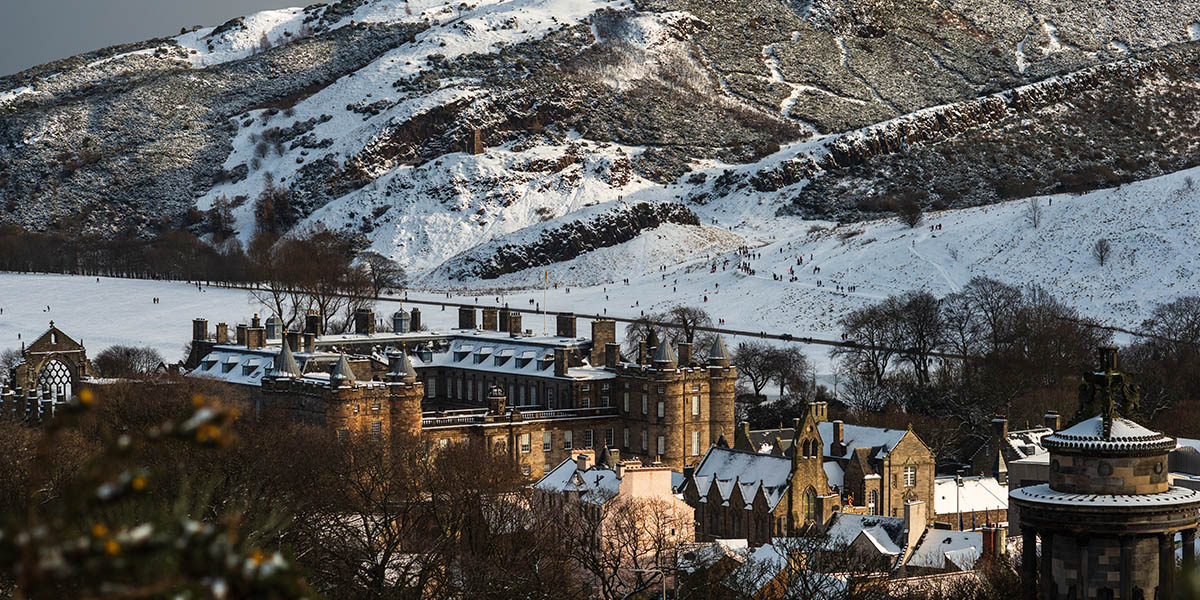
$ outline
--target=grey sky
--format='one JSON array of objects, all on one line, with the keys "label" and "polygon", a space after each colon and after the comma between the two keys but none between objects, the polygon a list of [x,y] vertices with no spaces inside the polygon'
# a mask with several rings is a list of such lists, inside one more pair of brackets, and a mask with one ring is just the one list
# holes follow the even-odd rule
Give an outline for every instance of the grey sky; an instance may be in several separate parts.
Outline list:
[{"label": "grey sky", "polygon": [[198,25],[216,25],[231,18],[267,9],[313,4],[320,0],[0,0],[0,76],[11,74],[35,65],[120,43],[178,34],[180,27]]}]

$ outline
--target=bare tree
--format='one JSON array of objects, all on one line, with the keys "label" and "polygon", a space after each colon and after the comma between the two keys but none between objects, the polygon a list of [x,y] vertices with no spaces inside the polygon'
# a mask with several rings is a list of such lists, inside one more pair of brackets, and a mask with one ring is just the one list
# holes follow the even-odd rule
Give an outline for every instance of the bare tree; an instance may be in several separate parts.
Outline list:
[{"label": "bare tree", "polygon": [[21,353],[16,348],[9,348],[0,353],[0,383],[4,383],[8,381],[12,373],[13,368],[19,363],[22,357]]},{"label": "bare tree", "polygon": [[762,390],[770,383],[772,372],[770,361],[770,355],[772,347],[762,342],[740,342],[733,353],[733,361],[738,367],[739,383],[743,381],[749,383],[753,396],[761,398]]},{"label": "bare tree", "polygon": [[1011,331],[1011,323],[1021,302],[1022,294],[1018,288],[993,279],[978,276],[971,279],[963,288],[961,293],[978,313],[981,321],[981,334],[988,343],[987,352],[999,352],[1008,343],[1007,332]]},{"label": "bare tree", "polygon": [[884,304],[891,306],[888,310],[896,315],[902,347],[899,357],[911,365],[919,383],[923,385],[929,384],[931,380],[930,375],[931,354],[941,346],[944,335],[944,322],[941,315],[940,301],[929,292],[909,292],[897,298],[889,298]]},{"label": "bare tree", "polygon": [[877,386],[882,384],[898,344],[900,335],[895,316],[880,305],[871,305],[853,311],[840,320],[847,344],[834,349],[832,355],[845,357],[854,371],[869,375]]},{"label": "bare tree", "polygon": [[693,525],[667,501],[655,498],[631,498],[616,496],[604,502],[590,502],[584,499],[557,502],[557,522],[561,528],[565,548],[599,595],[607,600],[617,600],[635,597],[660,584],[666,572],[674,566],[676,544],[683,540],[682,533]]},{"label": "bare tree", "polygon": [[1112,250],[1112,245],[1106,238],[1103,238],[1096,240],[1092,247],[1092,254],[1098,261],[1101,266],[1104,266]]},{"label": "bare tree", "polygon": [[1035,229],[1039,228],[1042,222],[1043,216],[1043,206],[1037,198],[1031,198],[1027,200],[1024,216],[1027,222]]},{"label": "bare tree", "polygon": [[907,197],[900,200],[897,206],[897,213],[903,222],[907,224],[910,228],[914,228],[923,220],[923,212],[920,204],[917,198]]},{"label": "bare tree", "polygon": [[360,254],[359,259],[366,269],[366,273],[369,278],[373,297],[380,297],[385,290],[399,288],[405,284],[405,270],[393,260],[373,251]]},{"label": "bare tree", "polygon": [[698,328],[712,327],[712,320],[706,311],[697,307],[677,306],[657,317],[657,320],[674,325],[674,328],[668,330],[666,337],[674,343],[682,342],[695,343],[698,338]]},{"label": "bare tree", "polygon": [[91,362],[100,376],[115,378],[129,378],[143,376],[152,372],[163,360],[161,354],[155,349],[148,347],[139,347],[120,345],[113,345],[101,351]]}]

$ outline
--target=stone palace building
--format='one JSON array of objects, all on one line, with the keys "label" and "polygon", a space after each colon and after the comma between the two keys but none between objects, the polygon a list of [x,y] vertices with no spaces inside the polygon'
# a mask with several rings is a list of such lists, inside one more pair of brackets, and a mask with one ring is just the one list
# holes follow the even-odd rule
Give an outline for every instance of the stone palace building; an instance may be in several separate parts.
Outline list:
[{"label": "stone palace building", "polygon": [[286,331],[273,318],[235,327],[233,338],[224,322],[211,331],[205,319],[194,320],[192,350],[185,364],[189,376],[211,378],[248,389],[258,418],[295,420],[329,427],[340,436],[416,434],[428,445],[444,445],[474,438],[511,453],[528,476],[539,477],[579,449],[609,447],[649,463],[658,462],[676,470],[696,463],[713,442],[733,435],[735,368],[719,336],[703,358],[694,355],[690,344],[668,345],[650,337],[631,361],[621,356],[613,320],[593,320],[590,337],[578,336],[576,316],[567,312],[556,315],[556,335],[539,337],[521,329],[521,313],[493,308],[478,309],[462,307],[457,328],[446,331],[421,331],[419,309],[394,313],[387,331],[378,331],[374,314],[365,310],[355,314],[353,334],[323,335],[320,315],[308,315],[302,332]]}]

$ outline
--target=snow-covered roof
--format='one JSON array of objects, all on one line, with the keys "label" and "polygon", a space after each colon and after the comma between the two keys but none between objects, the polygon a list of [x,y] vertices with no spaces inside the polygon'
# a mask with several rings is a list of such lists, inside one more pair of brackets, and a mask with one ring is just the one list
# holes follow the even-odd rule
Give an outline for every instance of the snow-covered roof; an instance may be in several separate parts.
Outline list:
[{"label": "snow-covered roof", "polygon": [[903,518],[878,515],[866,515],[847,513],[835,513],[826,531],[830,544],[835,546],[852,544],[863,532],[869,532],[869,540],[872,544],[882,548],[893,554],[900,554],[905,544],[905,526]]},{"label": "snow-covered roof", "polygon": [[1007,434],[1005,441],[1015,456],[1014,461],[1035,456],[1048,452],[1041,444],[1044,437],[1054,432],[1049,427],[1038,427],[1024,430],[1011,431]]},{"label": "snow-covered roof", "polygon": [[958,485],[959,480],[952,476],[935,478],[934,499],[934,514],[949,514],[997,510],[1006,510],[1008,506],[1008,488],[992,477],[961,477],[962,486]]},{"label": "snow-covered roof", "polygon": [[339,380],[353,382],[356,378],[354,373],[345,354],[341,354],[330,376],[331,380]]},{"label": "snow-covered roof", "polygon": [[[833,422],[824,421],[818,423],[818,430],[823,442],[823,457],[839,459],[850,459],[855,448],[869,448],[878,449],[871,458],[880,459],[885,458],[907,433],[908,429],[893,429],[847,424],[843,424],[843,442],[846,451],[836,454],[832,453],[833,435]],[[793,428],[782,428],[750,431],[750,438],[755,447],[773,447],[774,439],[778,436],[785,450],[790,447],[794,432]]]},{"label": "snow-covered roof", "polygon": [[[433,352],[415,366],[426,367],[450,367],[491,373],[533,376],[547,378],[555,378],[554,369],[553,348],[547,345],[527,343],[526,338],[500,338],[481,346],[480,341],[467,337],[453,339],[446,351]],[[566,377],[559,378],[566,380],[600,380],[616,378],[616,373],[586,364],[582,366],[568,368]]]},{"label": "snow-covered roof", "polygon": [[558,493],[576,492],[581,500],[596,504],[602,504],[617,495],[620,481],[615,470],[594,465],[586,470],[579,470],[577,461],[569,457],[535,483],[534,487],[545,492]]},{"label": "snow-covered roof", "polygon": [[741,487],[740,493],[748,504],[761,488],[769,508],[773,510],[786,491],[791,471],[791,462],[788,458],[755,453],[716,446],[712,446],[696,468],[693,476],[697,487],[697,491],[702,501],[709,495],[710,489],[714,484],[723,502],[728,502],[735,480]]},{"label": "snow-covered roof", "polygon": [[844,483],[844,470],[838,462],[834,461],[823,461],[823,467],[825,472],[830,486],[841,489]]},{"label": "snow-covered roof", "polygon": [[971,570],[982,554],[983,534],[980,532],[928,529],[906,562],[906,566],[945,569],[947,560],[960,570]]},{"label": "snow-covered roof", "polygon": [[740,563],[744,561],[749,553],[748,539],[719,539],[709,544],[683,552],[679,557],[679,567],[690,573],[697,569],[710,567],[719,560],[727,557],[732,558]]},{"label": "snow-covered roof", "polygon": [[1167,451],[1177,447],[1175,440],[1122,417],[1113,417],[1108,435],[1104,434],[1105,419],[1101,414],[1082,421],[1067,429],[1053,433],[1042,440],[1043,445],[1050,450],[1062,449],[1104,451],[1139,450],[1160,450]]},{"label": "snow-covered roof", "polygon": [[1173,486],[1164,492],[1145,494],[1111,495],[1062,492],[1051,489],[1047,483],[1015,489],[1009,492],[1009,497],[1014,500],[1043,504],[1070,505],[1085,508],[1108,509],[1127,509],[1139,507],[1157,507],[1193,504],[1200,508],[1200,492],[1182,487]]},{"label": "snow-covered roof", "polygon": [[657,349],[653,358],[653,363],[658,364],[678,364],[678,358],[670,343],[664,342],[659,344]]}]

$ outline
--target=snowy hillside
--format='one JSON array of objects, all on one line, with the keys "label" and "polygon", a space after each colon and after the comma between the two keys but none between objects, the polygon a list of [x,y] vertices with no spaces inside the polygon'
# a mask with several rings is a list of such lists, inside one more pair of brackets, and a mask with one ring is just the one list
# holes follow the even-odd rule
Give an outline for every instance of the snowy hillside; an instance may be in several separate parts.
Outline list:
[{"label": "snowy hillside", "polygon": [[[431,275],[409,292],[411,298],[440,302],[451,289],[452,301],[529,308],[545,304],[550,310],[632,317],[682,304],[701,307],[733,329],[838,339],[837,319],[850,310],[906,290],[924,289],[940,297],[956,290],[973,276],[982,275],[1012,283],[1040,285],[1084,315],[1110,325],[1135,329],[1155,304],[1186,295],[1200,295],[1200,182],[1200,168],[1126,186],[1076,196],[1062,195],[1032,199],[1042,208],[1042,223],[1036,230],[1027,222],[1028,202],[1018,201],[986,207],[926,214],[926,221],[914,229],[892,219],[840,226],[785,217],[731,232],[715,227],[661,226],[624,243],[549,266],[550,288],[543,291],[545,270],[535,268],[490,280],[440,281]],[[114,343],[151,345],[173,360],[190,335],[192,317],[237,323],[259,309],[246,292],[173,283],[62,276],[0,274],[0,348],[20,346],[16,335],[36,336],[52,318],[69,334],[82,336],[93,352]],[[455,311],[423,310],[430,327],[453,327]],[[757,273],[752,276],[732,268],[741,261],[737,248],[744,243],[762,258],[748,260]],[[1091,254],[1092,242],[1102,237],[1112,242],[1111,257],[1102,268]],[[832,366],[822,348],[805,348],[822,374]],[[531,314],[525,326],[537,331],[542,321]],[[853,293],[837,291],[837,286],[856,286]],[[788,269],[794,269],[798,281],[789,281]],[[390,311],[396,304],[383,304],[377,310]]]}]

